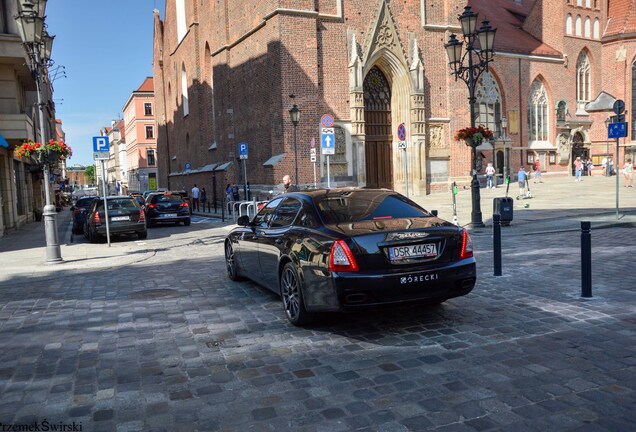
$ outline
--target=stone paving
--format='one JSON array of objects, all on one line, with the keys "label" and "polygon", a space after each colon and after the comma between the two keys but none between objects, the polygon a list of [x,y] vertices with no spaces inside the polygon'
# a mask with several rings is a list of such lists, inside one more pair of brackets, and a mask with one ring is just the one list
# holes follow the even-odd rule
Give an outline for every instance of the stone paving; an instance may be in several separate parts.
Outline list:
[{"label": "stone paving", "polygon": [[[2,425],[48,424],[93,431],[505,431],[628,431],[636,428],[636,282],[631,225],[612,225],[593,231],[593,299],[580,298],[580,233],[575,229],[562,229],[575,216],[563,219],[542,215],[543,225],[559,228],[538,233],[514,224],[503,230],[503,277],[492,276],[492,240],[488,229],[474,231],[479,277],[473,293],[435,307],[417,307],[327,315],[309,329],[296,328],[286,323],[279,298],[251,282],[230,282],[225,276],[222,242],[231,225],[211,224],[191,232],[183,227],[152,229],[148,241],[124,246],[152,252],[116,266],[94,260],[64,263],[38,272],[12,269],[12,277],[0,279],[0,421]],[[44,254],[41,248],[24,248],[23,267]],[[117,253],[101,243],[94,255],[121,261]],[[14,254],[1,247],[27,233],[16,233],[0,241],[0,258]]]}]

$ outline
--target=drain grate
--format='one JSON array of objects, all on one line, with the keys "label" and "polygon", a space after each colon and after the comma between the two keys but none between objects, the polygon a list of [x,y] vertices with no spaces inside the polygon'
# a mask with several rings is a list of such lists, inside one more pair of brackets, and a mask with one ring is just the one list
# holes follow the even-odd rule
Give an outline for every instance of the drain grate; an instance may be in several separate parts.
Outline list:
[{"label": "drain grate", "polygon": [[178,291],[171,289],[152,289],[148,290],[138,291],[131,293],[129,297],[132,299],[153,299],[165,297],[174,297],[178,296]]}]

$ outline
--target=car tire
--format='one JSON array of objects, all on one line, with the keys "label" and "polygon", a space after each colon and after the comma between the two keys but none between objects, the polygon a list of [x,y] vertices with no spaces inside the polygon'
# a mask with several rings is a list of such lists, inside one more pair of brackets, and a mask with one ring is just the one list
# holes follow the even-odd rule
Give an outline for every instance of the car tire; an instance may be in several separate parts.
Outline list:
[{"label": "car tire", "polygon": [[96,234],[95,235],[89,227],[88,232],[88,239],[90,243],[97,243],[99,239],[98,238]]},{"label": "car tire", "polygon": [[137,233],[138,239],[146,239],[147,237],[147,231],[145,230]]},{"label": "car tire", "polygon": [[184,221],[184,226],[190,226],[191,224],[191,220],[189,217],[188,219]]},{"label": "car tire", "polygon": [[287,318],[292,325],[297,326],[304,326],[310,323],[315,319],[315,315],[306,311],[302,291],[302,284],[295,265],[289,261],[283,268],[280,279],[280,292],[284,310]]},{"label": "car tire", "polygon": [[225,246],[225,257],[227,274],[229,279],[233,281],[239,281],[243,279],[240,275],[236,261],[236,259],[232,245],[230,241],[226,241]]}]

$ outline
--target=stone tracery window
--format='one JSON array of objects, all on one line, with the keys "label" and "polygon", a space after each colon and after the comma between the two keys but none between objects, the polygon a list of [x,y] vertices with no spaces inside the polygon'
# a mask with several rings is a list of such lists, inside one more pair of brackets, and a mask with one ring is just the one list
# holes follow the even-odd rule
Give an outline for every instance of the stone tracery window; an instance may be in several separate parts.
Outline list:
[{"label": "stone tracery window", "polygon": [[590,67],[589,58],[585,52],[581,52],[577,61],[577,114],[585,114],[585,104],[590,101],[591,88]]},{"label": "stone tracery window", "polygon": [[548,102],[547,93],[543,84],[540,80],[537,79],[532,83],[528,100],[528,123],[529,141],[548,141],[549,127]]},{"label": "stone tracery window", "polygon": [[486,126],[493,131],[496,137],[501,136],[501,94],[497,83],[493,75],[488,72],[484,72],[477,83],[475,91],[476,105],[476,124]]}]

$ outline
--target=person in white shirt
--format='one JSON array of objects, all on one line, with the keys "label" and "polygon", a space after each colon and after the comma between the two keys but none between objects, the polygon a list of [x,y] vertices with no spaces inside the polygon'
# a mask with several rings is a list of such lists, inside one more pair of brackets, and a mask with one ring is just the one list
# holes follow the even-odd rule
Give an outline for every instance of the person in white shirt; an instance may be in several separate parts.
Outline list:
[{"label": "person in white shirt", "polygon": [[192,197],[192,210],[195,211],[199,211],[199,204],[200,190],[195,183],[194,186],[191,191]]},{"label": "person in white shirt", "polygon": [[490,188],[493,189],[495,188],[494,183],[494,178],[495,170],[492,164],[493,163],[488,163],[486,170],[485,170],[487,178],[487,184],[486,188]]}]

